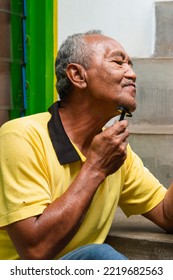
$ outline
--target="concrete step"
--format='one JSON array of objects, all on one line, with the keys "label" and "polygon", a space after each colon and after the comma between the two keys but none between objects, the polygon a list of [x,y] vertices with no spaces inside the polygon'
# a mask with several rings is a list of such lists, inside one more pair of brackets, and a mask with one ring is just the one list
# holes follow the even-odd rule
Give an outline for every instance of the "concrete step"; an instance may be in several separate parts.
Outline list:
[{"label": "concrete step", "polygon": [[112,246],[117,250],[127,256],[130,260],[173,260],[173,235],[165,233],[165,231],[161,229],[157,226],[142,216],[134,216],[127,218],[122,211],[118,208],[117,212],[108,237],[106,241],[108,243]]},{"label": "concrete step", "polygon": [[167,188],[173,180],[172,165],[173,167],[173,91],[173,80],[172,76],[173,70],[173,58],[165,58],[160,58],[133,59],[134,65],[134,69],[137,74],[137,108],[132,118],[128,118],[130,124],[129,128],[130,132],[130,136],[128,140],[134,150],[141,158],[146,166],[159,180]]},{"label": "concrete step", "polygon": [[134,70],[137,76],[137,97],[136,95],[137,103],[137,109],[133,115],[131,122],[134,124],[141,124],[142,121],[144,124],[165,125],[173,125],[173,113],[172,115],[173,107],[173,80],[172,76],[173,70],[173,58],[159,58],[139,58],[133,59],[134,66]]}]

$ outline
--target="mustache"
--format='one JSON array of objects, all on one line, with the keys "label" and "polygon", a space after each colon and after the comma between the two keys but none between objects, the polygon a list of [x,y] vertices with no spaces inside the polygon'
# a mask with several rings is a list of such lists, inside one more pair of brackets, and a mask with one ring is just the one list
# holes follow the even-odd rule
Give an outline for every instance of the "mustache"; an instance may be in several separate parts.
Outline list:
[{"label": "mustache", "polygon": [[130,86],[134,86],[132,87],[136,88],[136,82],[135,82],[132,80],[126,80],[122,81],[122,87]]}]

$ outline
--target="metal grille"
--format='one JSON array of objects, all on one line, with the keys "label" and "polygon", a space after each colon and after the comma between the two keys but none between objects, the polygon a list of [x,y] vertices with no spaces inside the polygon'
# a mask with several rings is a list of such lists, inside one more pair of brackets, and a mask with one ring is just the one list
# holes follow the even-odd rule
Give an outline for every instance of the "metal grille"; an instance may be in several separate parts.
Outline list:
[{"label": "metal grille", "polygon": [[0,0],[0,125],[2,124],[10,118],[10,112],[14,110],[18,111],[20,116],[24,115],[27,106],[26,101],[26,0]]}]

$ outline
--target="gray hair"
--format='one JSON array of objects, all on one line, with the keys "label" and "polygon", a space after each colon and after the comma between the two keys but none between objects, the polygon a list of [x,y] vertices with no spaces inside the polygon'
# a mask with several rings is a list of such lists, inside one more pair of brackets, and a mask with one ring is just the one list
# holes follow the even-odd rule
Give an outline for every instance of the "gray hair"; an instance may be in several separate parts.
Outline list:
[{"label": "gray hair", "polygon": [[84,66],[87,70],[89,68],[92,53],[92,49],[89,47],[89,43],[85,40],[85,36],[95,34],[99,34],[103,33],[99,30],[92,30],[84,33],[79,33],[68,36],[66,40],[61,45],[56,58],[55,63],[55,72],[57,80],[56,84],[56,88],[58,92],[60,99],[63,100],[67,99],[68,95],[70,94],[73,89],[73,85],[66,75],[66,69],[69,63],[77,63]]}]

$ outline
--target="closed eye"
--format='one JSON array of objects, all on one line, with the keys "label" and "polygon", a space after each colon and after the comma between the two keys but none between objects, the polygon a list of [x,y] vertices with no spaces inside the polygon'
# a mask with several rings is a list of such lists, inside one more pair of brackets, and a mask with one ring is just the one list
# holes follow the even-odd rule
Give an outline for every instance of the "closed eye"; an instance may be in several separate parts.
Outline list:
[{"label": "closed eye", "polygon": [[119,65],[123,65],[124,61],[122,60],[113,60],[113,62],[117,63]]},{"label": "closed eye", "polygon": [[131,60],[129,61],[124,61],[126,60],[122,61],[115,61],[116,63],[120,65],[127,64],[132,68],[133,66],[133,64]]},{"label": "closed eye", "polygon": [[123,65],[124,61],[115,61],[117,64],[122,65]]}]

